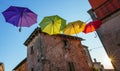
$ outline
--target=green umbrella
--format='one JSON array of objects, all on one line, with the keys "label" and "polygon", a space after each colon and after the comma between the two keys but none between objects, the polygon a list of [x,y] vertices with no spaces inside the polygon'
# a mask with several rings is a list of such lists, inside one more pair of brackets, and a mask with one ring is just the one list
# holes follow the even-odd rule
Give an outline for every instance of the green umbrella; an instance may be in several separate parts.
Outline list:
[{"label": "green umbrella", "polygon": [[58,15],[54,15],[52,16],[48,16],[43,18],[43,20],[39,23],[41,24],[39,24],[43,32],[45,32],[51,35],[54,34],[60,34],[62,30],[66,27],[66,20],[65,20],[59,16]]}]

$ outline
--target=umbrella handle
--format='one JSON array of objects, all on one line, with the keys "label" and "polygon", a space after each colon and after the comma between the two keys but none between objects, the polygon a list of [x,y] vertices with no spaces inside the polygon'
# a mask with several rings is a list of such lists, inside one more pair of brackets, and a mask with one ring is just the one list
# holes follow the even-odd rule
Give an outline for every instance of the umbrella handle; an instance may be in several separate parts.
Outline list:
[{"label": "umbrella handle", "polygon": [[19,31],[20,33],[22,28],[20,26]]},{"label": "umbrella handle", "polygon": [[97,38],[97,34],[98,33],[94,32],[95,34],[94,38]]}]

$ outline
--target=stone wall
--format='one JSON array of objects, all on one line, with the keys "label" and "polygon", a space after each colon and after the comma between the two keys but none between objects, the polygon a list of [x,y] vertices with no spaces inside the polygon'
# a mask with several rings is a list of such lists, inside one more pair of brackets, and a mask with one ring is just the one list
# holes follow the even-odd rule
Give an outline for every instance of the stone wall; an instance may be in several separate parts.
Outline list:
[{"label": "stone wall", "polygon": [[120,71],[120,54],[119,56],[120,52],[120,11],[119,11],[115,13],[103,20],[103,24],[102,25],[97,31],[104,46],[108,54],[108,55],[112,60],[113,66],[115,67],[116,71]]}]

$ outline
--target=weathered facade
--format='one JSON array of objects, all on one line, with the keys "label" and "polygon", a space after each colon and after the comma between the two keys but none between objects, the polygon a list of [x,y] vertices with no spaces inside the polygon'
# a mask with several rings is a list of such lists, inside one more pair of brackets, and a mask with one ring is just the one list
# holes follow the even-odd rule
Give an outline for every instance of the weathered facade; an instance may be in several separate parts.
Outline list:
[{"label": "weathered facade", "polygon": [[85,54],[85,50],[84,52],[83,48],[81,44],[81,40],[83,39],[76,37],[69,36],[63,35],[49,35],[45,33],[41,32],[40,28],[36,28],[32,34],[30,36],[25,42],[24,44],[27,46],[27,70],[30,71],[90,71],[90,69],[88,65],[87,58]]},{"label": "weathered facade", "polygon": [[96,58],[95,60],[94,58],[93,67],[99,71],[105,71],[103,65],[102,66],[101,62],[97,62]]},{"label": "weathered facade", "polygon": [[105,71],[114,71],[114,69],[105,69]]},{"label": "weathered facade", "polygon": [[25,59],[18,64],[12,71],[27,71],[27,67],[26,69],[27,65],[26,67],[27,63],[26,65],[27,59],[26,57]]},{"label": "weathered facade", "polygon": [[91,57],[87,46],[83,45],[83,48],[85,52],[86,58],[87,56],[87,61],[90,68],[93,67],[93,63]]},{"label": "weathered facade", "polygon": [[[120,54],[119,56],[120,52],[120,11],[111,16],[111,18],[109,17],[108,19],[110,20],[105,22],[104,23],[101,27],[101,28],[97,30],[98,33],[100,37],[107,52],[109,57],[111,58],[112,62],[113,65],[116,70],[116,71],[120,71]],[[112,16],[113,16],[116,15],[113,19]]]},{"label": "weathered facade", "polygon": [[88,11],[92,18],[95,19],[95,16],[97,20],[98,19],[102,20],[103,24],[101,26],[98,30],[96,30],[104,46],[106,51],[107,51],[108,56],[112,59],[112,63],[115,69],[115,71],[120,71],[120,54],[119,56],[120,52],[120,0],[101,0],[100,4],[97,5],[98,2],[99,4],[98,0],[89,0],[90,3],[92,7],[92,9]]},{"label": "weathered facade", "polygon": [[5,71],[4,68],[4,64],[0,62],[0,71]]}]

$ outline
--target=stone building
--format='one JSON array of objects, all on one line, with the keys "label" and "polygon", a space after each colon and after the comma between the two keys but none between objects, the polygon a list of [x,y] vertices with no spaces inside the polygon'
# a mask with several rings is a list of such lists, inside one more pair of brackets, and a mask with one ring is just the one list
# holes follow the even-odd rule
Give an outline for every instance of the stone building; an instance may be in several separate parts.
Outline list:
[{"label": "stone building", "polygon": [[82,38],[75,37],[71,36],[63,35],[64,34],[53,35],[49,35],[45,33],[41,32],[40,28],[36,28],[33,32],[25,42],[24,44],[27,46],[27,70],[30,71],[90,71],[90,69],[88,65],[87,56],[86,58],[85,52],[82,46],[81,42]]},{"label": "stone building", "polygon": [[96,58],[95,60],[94,58],[93,67],[99,71],[105,71],[105,70],[102,64],[100,63],[102,62],[97,62]]},{"label": "stone building", "polygon": [[105,71],[115,71],[112,69],[105,69]]},{"label": "stone building", "polygon": [[12,71],[27,71],[27,67],[26,69],[27,65],[26,67],[27,63],[26,65],[27,61],[27,58],[26,58],[18,64]]},{"label": "stone building", "polygon": [[93,63],[91,57],[87,46],[83,45],[83,48],[85,52],[85,54],[87,57],[88,64],[90,68],[93,67]]},{"label": "stone building", "polygon": [[119,56],[120,52],[120,0],[89,0],[90,3],[92,7],[92,9],[88,11],[88,12],[92,18],[93,20],[98,19],[100,19],[103,23],[100,28],[96,30],[101,40],[106,51],[108,55],[111,59],[113,61],[111,61],[114,67],[115,71],[120,71],[120,54]]},{"label": "stone building", "polygon": [[4,68],[4,64],[0,62],[0,71],[5,71]]}]

